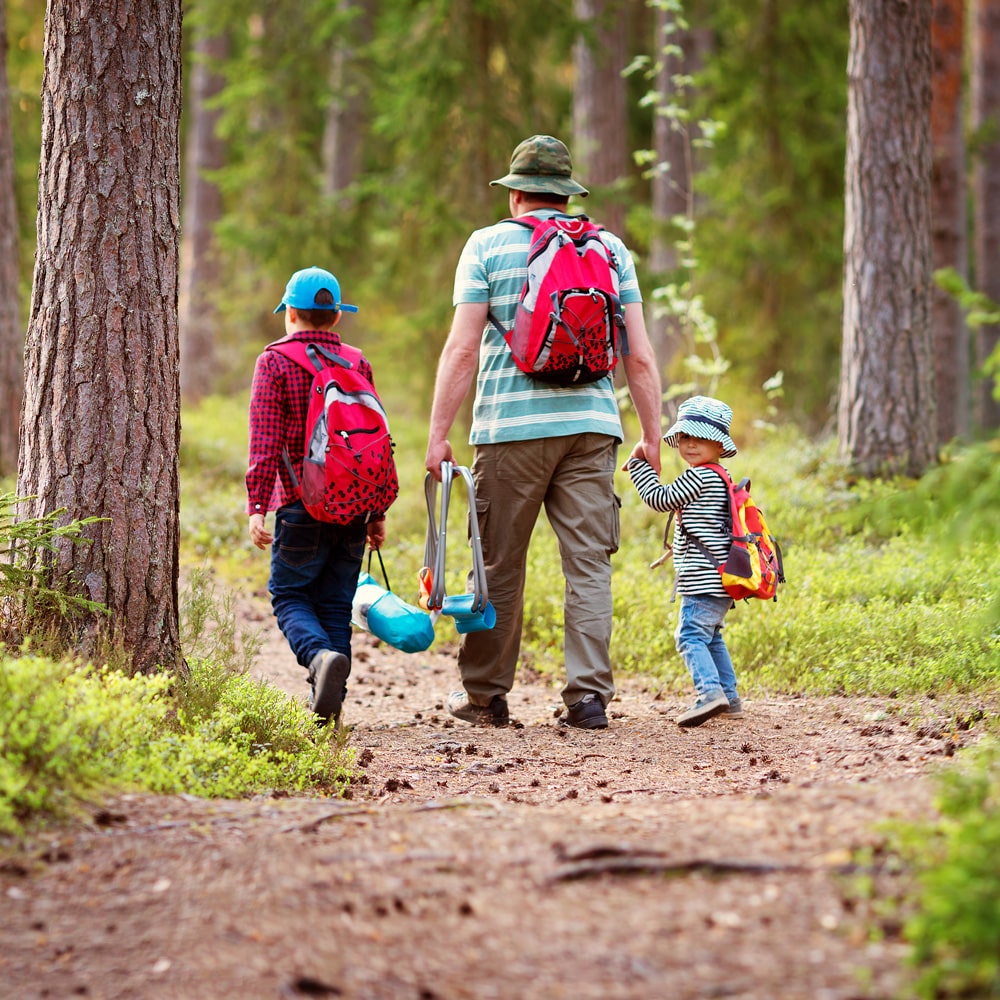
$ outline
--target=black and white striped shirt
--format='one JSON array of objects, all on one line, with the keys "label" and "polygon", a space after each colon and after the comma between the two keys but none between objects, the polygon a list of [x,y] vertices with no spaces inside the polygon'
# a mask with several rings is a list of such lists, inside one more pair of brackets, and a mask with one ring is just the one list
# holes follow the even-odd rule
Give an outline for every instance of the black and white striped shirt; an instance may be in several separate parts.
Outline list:
[{"label": "black and white striped shirt", "polygon": [[[704,466],[689,467],[669,485],[663,485],[650,465],[642,459],[632,458],[626,466],[642,501],[658,512],[678,511],[673,536],[673,557],[677,578],[677,592],[682,594],[726,597],[719,572],[697,545],[690,543],[687,534],[693,535],[723,562],[730,550],[729,503],[727,486],[716,472]],[[684,530],[680,530],[682,517]]]}]

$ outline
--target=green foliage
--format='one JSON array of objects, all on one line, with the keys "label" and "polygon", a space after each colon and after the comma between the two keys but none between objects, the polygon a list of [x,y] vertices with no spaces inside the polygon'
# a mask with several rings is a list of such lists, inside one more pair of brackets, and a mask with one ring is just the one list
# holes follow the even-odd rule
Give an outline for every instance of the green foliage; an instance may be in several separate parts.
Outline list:
[{"label": "green foliage", "polygon": [[46,0],[6,0],[7,49],[6,54],[10,108],[10,119],[14,150],[15,189],[19,234],[17,245],[20,258],[21,316],[27,318],[34,256],[37,201],[37,179],[41,133],[42,49]]},{"label": "green foliage", "polygon": [[248,392],[245,388],[240,394],[228,397],[218,396],[207,397],[196,406],[186,406],[183,411],[180,451],[181,494],[180,523],[182,554],[185,560],[211,560],[226,577],[238,575],[239,569],[256,551],[248,537],[244,480],[246,471],[248,447]]},{"label": "green foliage", "polygon": [[[935,271],[934,277],[937,284],[956,299],[964,312],[968,326],[975,329],[985,325],[1000,325],[1000,305],[981,292],[972,290],[962,276],[951,267]],[[983,375],[993,378],[993,395],[1000,401],[1000,342],[985,361]]]},{"label": "green foliage", "polygon": [[88,613],[99,613],[105,610],[100,604],[49,586],[47,569],[42,558],[43,554],[55,552],[58,541],[68,540],[74,543],[90,543],[83,536],[83,528],[102,519],[96,517],[60,524],[66,509],[60,509],[40,517],[19,517],[15,508],[28,500],[10,493],[0,494],[0,641],[20,640],[28,634],[36,635],[52,623]]},{"label": "green foliage", "polygon": [[733,362],[732,379],[739,385],[758,385],[775,370],[785,370],[789,405],[797,420],[825,421],[839,365],[841,300],[847,49],[849,40],[847,6],[837,0],[809,3],[722,0],[711,5],[710,18],[714,47],[695,83],[695,115],[720,120],[726,128],[698,176],[700,256],[707,264],[699,289],[718,321],[723,352]]},{"label": "green foliage", "polygon": [[242,674],[259,651],[261,644],[259,631],[242,627],[236,614],[233,591],[228,589],[219,597],[208,570],[202,567],[191,571],[181,602],[180,613],[182,647],[187,658],[208,661],[225,672],[233,674]]},{"label": "green foliage", "polygon": [[334,730],[318,729],[313,714],[272,686],[235,674],[207,661],[193,662],[186,681],[164,675],[128,677],[122,672],[77,665],[30,654],[11,655],[0,646],[0,832],[16,832],[31,817],[65,815],[82,799],[121,786],[161,793],[186,793],[217,797],[235,797],[275,789],[339,793],[347,782],[346,759]]},{"label": "green foliage", "polygon": [[[703,269],[696,244],[697,223],[694,192],[690,187],[682,193],[686,207],[683,213],[669,221],[676,236],[674,243],[677,263],[675,279],[649,292],[657,317],[670,317],[672,335],[677,341],[676,350],[680,358],[679,380],[668,386],[665,399],[701,393],[714,395],[720,380],[730,367],[720,348],[717,319],[708,309],[700,289],[700,273]],[[724,129],[720,122],[706,118],[696,122],[691,113],[693,77],[676,74],[672,77],[670,93],[662,93],[654,88],[646,93],[640,103],[652,109],[655,116],[666,120],[671,130],[679,136],[685,150],[685,176],[692,176],[697,149],[699,163]],[[662,50],[652,62],[641,59],[634,60],[627,72],[645,68],[645,78],[655,81],[665,61],[684,57],[676,38],[690,28],[679,0],[649,0],[649,6],[663,9],[665,38]],[[673,164],[658,161],[655,150],[638,150],[634,158],[645,167],[643,177],[650,180],[669,173]]]},{"label": "green foliage", "polygon": [[917,995],[928,1000],[952,997],[984,997],[1000,995],[1000,786],[1000,745],[993,739],[986,742],[960,767],[949,769],[940,779],[939,809],[942,817],[934,822],[897,827],[894,832],[895,845],[914,873],[915,887],[904,904],[910,914],[903,933],[913,948],[911,960],[918,970]]}]

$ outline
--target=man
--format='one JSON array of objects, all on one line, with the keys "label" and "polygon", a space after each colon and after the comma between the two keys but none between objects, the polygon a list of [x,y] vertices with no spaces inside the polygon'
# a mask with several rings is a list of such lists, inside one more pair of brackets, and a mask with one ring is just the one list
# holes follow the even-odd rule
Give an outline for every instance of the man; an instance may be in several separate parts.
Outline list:
[{"label": "man", "polygon": [[[563,388],[542,383],[519,371],[501,334],[488,317],[510,330],[526,274],[531,230],[514,222],[502,222],[471,234],[455,273],[454,320],[439,362],[430,425],[425,467],[438,479],[442,463],[455,461],[447,435],[478,369],[470,443],[474,445],[473,471],[489,594],[498,616],[495,629],[464,634],[458,660],[464,690],[451,694],[447,708],[453,716],[473,724],[502,726],[510,722],[506,696],[513,686],[522,632],[526,555],[537,516],[543,505],[559,541],[565,583],[563,724],[586,729],[607,728],[606,706],[615,693],[609,649],[612,629],[611,556],[618,549],[620,504],[612,486],[617,453],[623,434],[611,375],[590,384]],[[643,318],[641,297],[631,256],[617,236],[603,236],[617,257],[629,352],[622,361],[642,431],[635,453],[659,471],[661,390],[657,366]],[[571,157],[566,145],[551,136],[535,135],[517,145],[507,175],[490,183],[508,188],[511,217],[533,214],[541,218],[566,214],[570,195],[586,196],[588,191],[573,179]]]}]

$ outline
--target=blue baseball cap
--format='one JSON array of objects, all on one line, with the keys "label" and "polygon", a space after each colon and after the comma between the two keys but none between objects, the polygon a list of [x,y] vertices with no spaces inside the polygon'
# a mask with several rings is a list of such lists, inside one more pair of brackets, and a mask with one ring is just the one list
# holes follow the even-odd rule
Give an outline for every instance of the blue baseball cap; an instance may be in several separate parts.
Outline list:
[{"label": "blue baseball cap", "polygon": [[[341,290],[337,278],[327,270],[314,266],[296,272],[292,275],[287,284],[281,301],[273,313],[284,312],[287,306],[299,309],[316,309],[357,313],[357,306],[341,302]],[[332,294],[333,304],[319,304],[314,300],[320,289],[326,289]]]}]

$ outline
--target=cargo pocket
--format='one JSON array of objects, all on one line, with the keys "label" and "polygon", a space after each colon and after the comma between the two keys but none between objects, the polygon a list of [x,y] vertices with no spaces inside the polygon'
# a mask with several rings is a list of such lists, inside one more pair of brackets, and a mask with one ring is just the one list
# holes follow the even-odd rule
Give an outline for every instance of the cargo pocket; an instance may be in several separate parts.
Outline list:
[{"label": "cargo pocket", "polygon": [[610,528],[608,554],[612,555],[618,552],[620,546],[621,534],[620,512],[622,503],[621,497],[614,493],[611,514],[611,524]]}]

